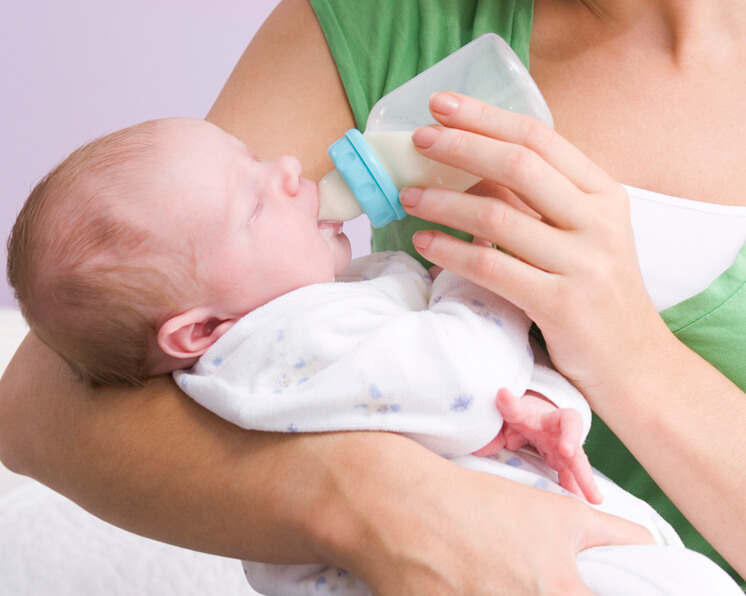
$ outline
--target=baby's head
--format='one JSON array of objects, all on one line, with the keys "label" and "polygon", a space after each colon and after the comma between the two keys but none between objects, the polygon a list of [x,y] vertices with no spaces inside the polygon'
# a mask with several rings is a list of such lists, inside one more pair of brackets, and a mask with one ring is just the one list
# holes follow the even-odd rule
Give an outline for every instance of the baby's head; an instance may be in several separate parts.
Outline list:
[{"label": "baby's head", "polygon": [[148,377],[190,365],[241,316],[285,292],[313,283],[329,281],[349,263],[349,244],[338,228],[320,228],[316,220],[318,201],[315,184],[300,177],[300,165],[293,157],[261,162],[238,140],[203,120],[170,119],[148,122],[107,135],[74,152],[35,187],[19,215],[8,244],[8,276],[26,318],[37,335],[71,364],[81,377],[94,384],[141,383]]}]

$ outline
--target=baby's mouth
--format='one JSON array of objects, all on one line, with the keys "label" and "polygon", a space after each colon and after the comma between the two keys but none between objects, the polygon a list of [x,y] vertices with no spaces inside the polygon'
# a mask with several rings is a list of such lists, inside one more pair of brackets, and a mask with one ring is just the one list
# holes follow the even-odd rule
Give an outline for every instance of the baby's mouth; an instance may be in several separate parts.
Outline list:
[{"label": "baby's mouth", "polygon": [[326,234],[336,236],[341,235],[343,227],[343,222],[331,221],[319,221],[318,226],[319,230]]}]

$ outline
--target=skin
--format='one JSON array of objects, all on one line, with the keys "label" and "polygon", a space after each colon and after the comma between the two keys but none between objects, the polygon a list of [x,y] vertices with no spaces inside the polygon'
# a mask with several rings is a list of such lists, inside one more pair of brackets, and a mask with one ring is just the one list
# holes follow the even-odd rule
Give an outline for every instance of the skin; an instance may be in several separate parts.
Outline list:
[{"label": "skin", "polygon": [[[737,1],[611,0],[594,3],[595,10],[572,0],[538,0],[532,42],[531,69],[554,115],[559,136],[469,104],[438,117],[443,124],[477,131],[476,136],[453,130],[439,132],[422,153],[480,172],[496,184],[484,184],[478,196],[425,193],[410,197],[408,210],[436,221],[443,219],[525,256],[523,264],[441,236],[419,236],[418,247],[430,260],[506,294],[537,320],[548,339],[553,358],[695,524],[742,574],[746,571],[746,554],[740,537],[746,532],[744,446],[737,440],[746,420],[743,393],[674,339],[660,322],[640,281],[623,195],[613,180],[700,200],[742,205],[746,173],[741,165],[746,143],[735,123],[746,122],[744,63],[746,56],[746,7]],[[312,436],[279,436],[239,431],[189,402],[165,379],[136,392],[96,395],[74,383],[60,362],[32,336],[25,341],[0,383],[0,458],[13,469],[33,475],[115,523],[144,534],[209,551],[279,562],[332,561],[355,572],[379,594],[585,593],[573,564],[574,553],[595,544],[646,542],[645,533],[624,521],[599,514],[580,503],[458,468],[391,434],[348,433]],[[331,168],[324,151],[353,121],[321,33],[304,0],[284,0],[250,45],[208,117],[268,158],[297,154],[310,176],[316,179]],[[546,172],[566,191],[550,195],[535,186]],[[552,253],[558,256],[550,271],[535,266]],[[522,217],[521,201],[546,219]],[[523,239],[529,234],[534,246],[552,246],[538,255]],[[478,147],[480,152],[467,159],[458,148]],[[690,491],[690,478],[697,478],[699,490]],[[670,130],[681,131],[671,144]]]}]

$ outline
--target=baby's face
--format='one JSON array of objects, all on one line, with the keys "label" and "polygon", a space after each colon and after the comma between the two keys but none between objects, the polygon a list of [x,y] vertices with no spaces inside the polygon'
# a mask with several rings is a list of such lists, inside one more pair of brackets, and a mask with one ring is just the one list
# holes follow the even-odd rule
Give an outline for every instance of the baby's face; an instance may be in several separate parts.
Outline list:
[{"label": "baby's face", "polygon": [[154,208],[142,210],[156,233],[175,249],[175,255],[188,255],[212,305],[217,306],[225,316],[243,314],[289,291],[314,283],[329,282],[346,268],[350,260],[350,245],[340,226],[317,222],[319,205],[316,183],[301,177],[301,165],[294,157],[284,157],[270,161],[261,161],[239,141],[211,124],[197,120],[177,119],[164,122],[166,147],[155,174],[159,181]]}]

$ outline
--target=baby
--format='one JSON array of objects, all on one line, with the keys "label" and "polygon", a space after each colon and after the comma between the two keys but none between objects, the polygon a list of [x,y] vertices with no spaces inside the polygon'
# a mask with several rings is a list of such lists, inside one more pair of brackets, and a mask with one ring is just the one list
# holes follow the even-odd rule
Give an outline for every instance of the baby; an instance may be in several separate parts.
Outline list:
[{"label": "baby", "polygon": [[[93,384],[122,383],[140,384],[153,376],[189,368],[211,350],[194,372],[175,374],[179,384],[205,405],[242,426],[272,430],[329,430],[330,426],[394,430],[414,435],[445,456],[498,452],[509,437],[514,448],[520,423],[530,413],[539,434],[555,426],[563,435],[567,487],[578,492],[569,464],[574,466],[590,500],[600,501],[579,443],[591,419],[585,401],[563,378],[546,366],[535,366],[528,336],[529,322],[523,313],[495,295],[446,271],[434,283],[420,264],[403,254],[374,255],[357,263],[343,279],[365,278],[372,283],[332,284],[350,263],[350,245],[338,222],[317,222],[319,206],[316,184],[300,176],[300,162],[291,157],[260,161],[238,140],[203,120],[168,119],[143,123],[103,137],[73,153],[33,190],[17,221],[9,243],[9,278],[25,315],[37,335],[64,358],[82,378]],[[198,372],[217,360],[227,361],[241,332],[254,353],[242,357],[240,392],[250,382],[252,399],[218,398],[215,388],[197,389],[215,374]],[[300,409],[298,390],[292,401],[293,422],[266,422],[262,409],[267,403],[276,417],[282,400],[268,396],[293,392],[272,376],[277,369],[288,384],[287,367],[305,382],[304,394],[317,383],[310,370],[318,363],[337,389],[324,387]],[[401,410],[391,420],[355,419],[362,411],[356,386],[369,368],[376,372],[362,389],[378,409]],[[500,386],[512,390],[500,397],[504,405],[522,413],[505,432],[493,399]],[[261,329],[269,329],[270,315],[282,307],[282,328],[271,327],[269,339],[254,329],[248,335],[241,330],[261,315]],[[453,411],[462,411],[460,432],[437,430],[458,425],[433,422]],[[331,422],[353,394],[356,413],[343,424]],[[535,393],[554,393],[551,403],[534,395],[515,401],[531,387]],[[438,405],[437,391],[448,386],[450,401]],[[278,332],[291,352],[273,350]],[[348,346],[339,355],[325,343]],[[328,401],[339,392],[337,406]],[[311,428],[318,417],[323,427]],[[559,404],[576,408],[556,410]],[[230,330],[230,337],[215,345]]]},{"label": "baby", "polygon": [[[581,446],[590,423],[589,407],[575,389],[549,366],[547,357],[529,341],[530,321],[517,308],[492,293],[445,270],[433,280],[417,261],[401,253],[383,253],[350,262],[350,245],[337,222],[317,222],[319,206],[316,184],[301,177],[300,163],[290,156],[263,162],[235,138],[203,120],[167,119],[147,122],[107,135],[74,152],[34,188],[14,227],[9,242],[8,277],[32,330],[91,384],[143,383],[152,376],[171,373],[184,391],[217,414],[245,428],[286,432],[314,432],[340,430],[384,430],[402,433],[458,463],[558,492],[566,489],[597,504],[603,499],[596,483],[603,485],[608,510],[647,526],[660,544],[681,544],[674,532],[648,506],[592,472]],[[289,593],[306,585],[363,594],[367,588],[343,571],[311,565],[298,575],[299,568],[245,563],[247,576],[259,589]]]}]

